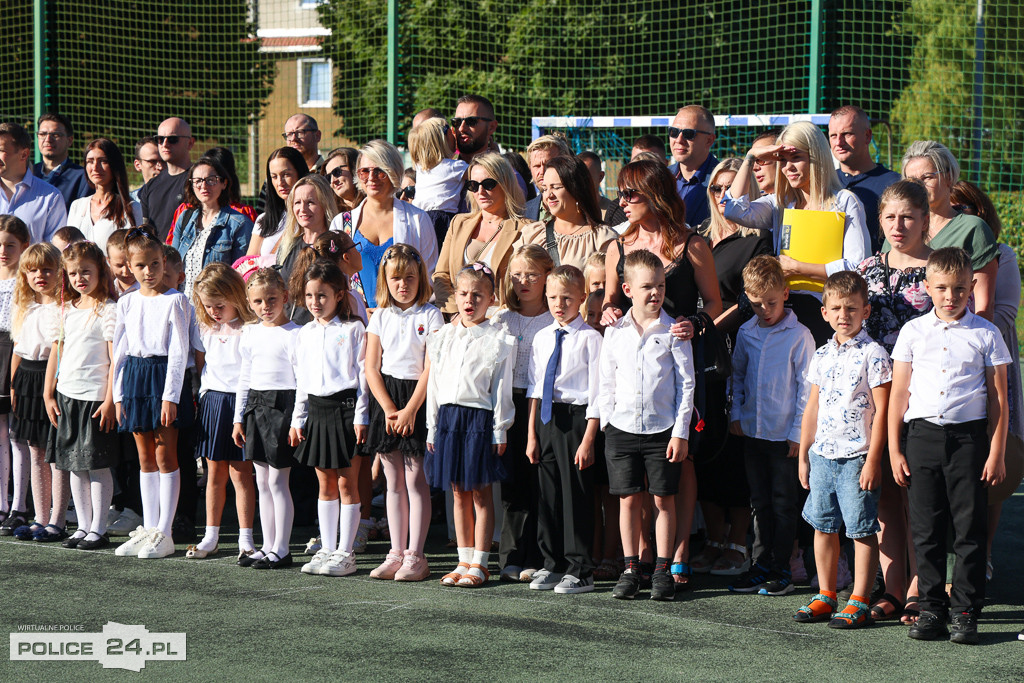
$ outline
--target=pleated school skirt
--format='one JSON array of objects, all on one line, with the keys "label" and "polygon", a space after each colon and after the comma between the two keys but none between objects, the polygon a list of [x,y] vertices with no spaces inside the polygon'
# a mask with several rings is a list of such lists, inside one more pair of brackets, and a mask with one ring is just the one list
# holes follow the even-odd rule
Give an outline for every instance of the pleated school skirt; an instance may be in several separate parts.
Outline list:
[{"label": "pleated school skirt", "polygon": [[245,437],[245,460],[264,462],[277,469],[293,467],[298,464],[293,457],[295,449],[288,445],[288,437],[295,396],[295,390],[250,390],[243,416],[243,426]]},{"label": "pleated school skirt", "polygon": [[235,402],[235,394],[209,390],[200,399],[197,441],[195,458],[205,458],[212,461],[244,461],[244,451],[235,445],[232,437]]},{"label": "pleated school skirt", "polygon": [[[370,403],[370,421],[368,432],[366,450],[370,453],[379,453],[386,454],[397,451],[407,456],[424,456],[427,432],[425,408],[422,404],[417,414],[412,433],[404,436],[386,432],[386,415],[378,402],[371,394]],[[387,375],[382,375],[385,386],[391,399],[400,410],[408,404],[417,384],[417,380],[409,380],[397,379]]]},{"label": "pleated school skirt", "polygon": [[425,467],[428,483],[432,486],[445,489],[455,483],[461,490],[474,490],[506,478],[506,471],[499,456],[493,451],[493,411],[450,404],[440,405],[435,432],[433,453],[427,453]]},{"label": "pleated school skirt", "polygon": [[10,384],[16,396],[14,415],[10,429],[10,436],[12,440],[45,446],[48,442],[49,432],[52,427],[45,408],[43,395],[47,360],[31,361],[22,359]]},{"label": "pleated school skirt", "polygon": [[[128,355],[125,362],[122,379],[121,422],[118,429],[123,432],[145,433],[154,431],[161,427],[161,419],[162,399],[166,380],[168,360],[166,356],[138,357]],[[176,419],[174,426],[179,426]]]},{"label": "pleated school skirt", "polygon": [[103,403],[98,401],[75,400],[56,391],[55,398],[60,412],[57,428],[50,430],[47,454],[60,470],[75,472],[113,467],[120,462],[120,437],[117,430],[103,431],[100,427],[100,419],[92,417]]},{"label": "pleated school skirt", "polygon": [[321,469],[344,469],[351,465],[353,458],[357,456],[355,435],[353,422],[356,398],[356,391],[351,388],[326,397],[308,395],[309,406],[305,427],[303,431],[304,439],[297,448],[295,458],[300,464]]}]

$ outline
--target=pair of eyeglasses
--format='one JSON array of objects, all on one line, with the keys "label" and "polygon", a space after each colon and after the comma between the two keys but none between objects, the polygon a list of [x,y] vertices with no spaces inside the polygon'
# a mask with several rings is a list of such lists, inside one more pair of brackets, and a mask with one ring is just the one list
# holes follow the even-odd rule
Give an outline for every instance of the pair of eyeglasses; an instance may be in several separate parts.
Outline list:
[{"label": "pair of eyeglasses", "polygon": [[618,190],[618,199],[620,202],[624,201],[629,204],[634,204],[642,201],[643,197],[642,193],[637,190],[628,188],[623,190]]},{"label": "pair of eyeglasses", "polygon": [[453,129],[459,129],[464,123],[469,127],[474,128],[481,121],[489,122],[495,120],[492,118],[473,116],[467,117],[456,117],[451,119],[450,123]]},{"label": "pair of eyeglasses", "polygon": [[685,140],[691,141],[695,139],[698,134],[712,135],[711,131],[707,131],[696,129],[688,129],[690,128],[681,129],[673,127],[669,127],[668,130],[669,138],[672,139],[676,138],[681,134]]},{"label": "pair of eyeglasses", "polygon": [[755,158],[753,162],[753,166],[765,166],[774,165],[777,160],[770,158],[765,157],[761,158]]},{"label": "pair of eyeglasses", "polygon": [[222,179],[218,176],[209,176],[205,178],[192,178],[191,181],[194,187],[199,187],[204,184],[211,187],[217,184]]},{"label": "pair of eyeglasses", "polygon": [[325,174],[329,177],[335,179],[339,179],[343,177],[346,173],[350,173],[350,170],[346,167],[340,166]]},{"label": "pair of eyeglasses", "polygon": [[714,195],[720,195],[724,193],[731,188],[731,184],[729,185],[723,185],[713,184],[709,186],[709,191]]},{"label": "pair of eyeglasses", "polygon": [[498,186],[498,182],[492,178],[487,178],[486,180],[480,181],[471,180],[466,182],[466,188],[468,192],[475,193],[482,189],[489,192],[494,190]]},{"label": "pair of eyeglasses", "polygon": [[415,186],[408,186],[401,189],[395,194],[398,199],[407,201],[413,199],[415,196]]},{"label": "pair of eyeglasses", "polygon": [[316,132],[315,129],[302,129],[294,131],[282,133],[282,138],[287,141],[294,140],[309,133]]},{"label": "pair of eyeglasses", "polygon": [[516,281],[523,283],[538,283],[543,276],[538,273],[510,273],[509,276]]},{"label": "pair of eyeglasses", "polygon": [[366,182],[372,174],[373,180],[381,181],[388,177],[387,173],[384,169],[377,167],[365,167],[357,169],[357,175],[360,181]]},{"label": "pair of eyeglasses", "polygon": [[166,145],[171,146],[176,144],[185,136],[173,135],[169,135],[165,136],[161,135],[156,135],[154,138],[158,146],[166,144]]},{"label": "pair of eyeglasses", "polygon": [[907,179],[921,183],[926,184],[938,178],[940,174],[936,172],[929,172],[916,177],[907,177]]},{"label": "pair of eyeglasses", "polygon": [[45,132],[41,131],[37,133],[38,138],[43,139],[51,139],[58,140],[66,136],[61,132]]}]

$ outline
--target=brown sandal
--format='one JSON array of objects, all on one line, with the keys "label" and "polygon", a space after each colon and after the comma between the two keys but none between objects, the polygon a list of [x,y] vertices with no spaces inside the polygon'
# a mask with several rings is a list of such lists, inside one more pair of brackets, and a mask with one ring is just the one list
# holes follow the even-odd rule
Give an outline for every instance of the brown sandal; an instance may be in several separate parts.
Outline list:
[{"label": "brown sandal", "polygon": [[458,582],[471,567],[470,564],[463,562],[459,562],[456,569],[463,568],[463,572],[454,571],[444,575],[440,580],[440,583],[445,586],[455,586]]},{"label": "brown sandal", "polygon": [[489,580],[490,576],[489,572],[483,565],[477,564],[472,564],[469,570],[478,569],[485,575],[482,577],[467,573],[460,578],[456,585],[459,587],[480,587]]}]

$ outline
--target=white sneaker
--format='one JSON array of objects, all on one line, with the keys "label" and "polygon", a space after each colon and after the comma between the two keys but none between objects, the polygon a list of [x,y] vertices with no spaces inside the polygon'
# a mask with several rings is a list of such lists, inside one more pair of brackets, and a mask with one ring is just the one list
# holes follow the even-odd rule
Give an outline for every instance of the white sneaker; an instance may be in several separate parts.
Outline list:
[{"label": "white sneaker", "polygon": [[304,564],[301,568],[302,573],[313,575],[318,574],[319,569],[327,562],[331,555],[329,551],[321,549],[316,552],[310,562]]},{"label": "white sneaker", "polygon": [[535,573],[529,587],[533,590],[553,590],[562,580],[563,574],[552,572],[542,568]]},{"label": "white sneaker", "polygon": [[355,573],[357,569],[354,554],[341,550],[337,550],[329,556],[328,560],[320,567],[317,573],[320,575],[340,577],[349,575]]},{"label": "white sneaker", "polygon": [[107,513],[106,524],[109,534],[109,529],[115,521],[119,518],[121,514],[121,510],[118,510],[115,506],[110,506]]},{"label": "white sneaker", "polygon": [[593,576],[581,579],[567,573],[558,584],[554,588],[554,593],[559,594],[573,594],[590,592],[594,590],[594,581]]},{"label": "white sneaker", "polygon": [[305,547],[305,553],[309,555],[314,555],[322,549],[322,545],[320,537],[312,537],[307,543]]},{"label": "white sneaker", "polygon": [[140,525],[134,530],[129,533],[129,540],[115,549],[115,555],[121,557],[138,556],[143,547],[149,542],[152,530],[146,529]]},{"label": "white sneaker", "polygon": [[523,571],[521,567],[514,565],[507,565],[500,573],[500,580],[508,582],[520,582],[520,577]]},{"label": "white sneaker", "polygon": [[142,547],[137,556],[141,559],[158,559],[172,555],[175,551],[174,543],[171,537],[158,530],[154,530],[149,543]]},{"label": "white sneaker", "polygon": [[361,520],[358,528],[353,547],[353,553],[360,553],[365,552],[369,541],[369,534],[372,524],[367,520]]},{"label": "white sneaker", "polygon": [[144,519],[129,508],[125,508],[120,515],[108,528],[108,535],[119,536],[130,535],[130,532],[137,527],[142,525]]}]

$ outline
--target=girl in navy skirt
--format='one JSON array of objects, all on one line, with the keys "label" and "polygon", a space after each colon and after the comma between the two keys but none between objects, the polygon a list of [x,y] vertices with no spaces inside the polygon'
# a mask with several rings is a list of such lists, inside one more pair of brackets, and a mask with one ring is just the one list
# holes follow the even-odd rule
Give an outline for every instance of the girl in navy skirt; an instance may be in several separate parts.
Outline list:
[{"label": "girl in navy skirt", "polygon": [[319,484],[318,515],[322,546],[302,568],[302,573],[344,577],[356,571],[353,547],[360,520],[359,473],[366,464],[357,452],[357,444],[365,443],[368,412],[366,383],[363,368],[365,357],[365,328],[351,308],[347,279],[338,266],[328,260],[317,260],[306,270],[304,286],[305,307],[314,318],[297,333],[296,357],[303,360],[295,365],[297,391],[289,438],[290,443],[297,447],[296,458],[299,463],[315,468]]},{"label": "girl in navy skirt", "polygon": [[114,343],[114,396],[120,431],[133,433],[140,464],[140,489],[143,511],[143,524],[130,534],[130,539],[115,550],[116,555],[152,559],[165,557],[174,553],[171,529],[181,485],[177,454],[177,413],[190,347],[189,336],[190,304],[183,294],[163,284],[166,255],[163,246],[147,229],[133,228],[126,237],[126,252],[130,267],[139,284],[139,289],[124,296],[118,301]]},{"label": "girl in navy skirt", "polygon": [[23,461],[31,459],[31,485],[36,517],[34,522],[14,529],[14,537],[23,540],[56,541],[66,538],[65,517],[70,493],[68,473],[57,469],[45,455],[50,426],[44,402],[44,389],[47,360],[57,334],[58,318],[57,298],[62,276],[60,252],[48,242],[29,246],[21,257],[13,298],[12,332],[15,343],[12,361],[11,398],[14,416],[10,433],[15,458]]},{"label": "girl in navy skirt", "polygon": [[431,516],[430,494],[423,467],[426,434],[425,401],[427,390],[426,339],[445,324],[440,311],[428,303],[432,289],[426,268],[419,253],[408,244],[391,246],[384,254],[378,277],[377,308],[367,331],[366,378],[372,395],[368,439],[369,452],[380,454],[387,483],[386,505],[391,547],[383,563],[371,572],[371,578],[416,581],[428,578],[430,571],[423,551]]},{"label": "girl in navy skirt", "polygon": [[241,365],[240,346],[243,324],[256,322],[246,300],[246,285],[241,275],[224,263],[212,263],[201,271],[193,286],[193,298],[203,346],[206,351],[201,380],[196,458],[205,458],[207,475],[206,496],[206,532],[199,545],[189,546],[186,552],[186,559],[202,559],[219,551],[219,535],[229,477],[234,487],[239,528],[239,560],[254,554],[253,525],[255,498],[252,462],[244,460],[242,449],[235,445],[232,436],[235,408],[235,398]]},{"label": "girl in navy skirt", "polygon": [[513,421],[512,386],[515,340],[487,321],[485,312],[495,301],[495,282],[491,269],[479,262],[462,269],[456,277],[455,297],[459,318],[430,336],[427,343],[430,366],[427,400],[427,478],[431,485],[440,488],[453,487],[454,513],[459,560],[458,566],[440,580],[444,586],[481,586],[490,577],[487,567],[493,535],[494,514],[491,484],[504,478],[506,473],[501,461],[506,445],[506,433]]},{"label": "girl in navy skirt", "polygon": [[[30,455],[26,452],[23,460],[20,455],[12,460],[9,436],[9,418],[11,411],[10,387],[13,346],[11,335],[12,299],[17,277],[21,253],[29,246],[31,239],[28,228],[22,220],[12,215],[0,215],[0,536],[10,536],[15,529],[26,524],[28,515],[26,502],[30,467]],[[8,507],[8,479],[13,479],[13,499]]]},{"label": "girl in navy skirt", "polygon": [[261,548],[238,559],[239,566],[261,569],[280,569],[293,565],[289,544],[294,516],[294,506],[289,487],[290,469],[295,465],[294,448],[289,442],[289,424],[295,403],[295,343],[300,327],[290,320],[286,312],[289,294],[278,269],[260,268],[248,278],[246,290],[248,303],[259,322],[243,327],[239,348],[241,364],[236,395],[232,436],[236,446],[243,448],[245,460],[252,461],[255,467],[263,542]]},{"label": "girl in navy skirt", "polygon": [[80,242],[68,246],[63,253],[63,263],[70,287],[68,298],[73,300],[62,306],[58,336],[49,356],[46,372],[45,405],[51,423],[49,453],[59,470],[71,473],[71,491],[77,514],[77,531],[62,542],[63,547],[93,550],[108,547],[107,516],[113,495],[113,467],[118,463],[120,451],[113,395],[113,344],[116,314],[112,276],[102,251],[92,242]]}]

